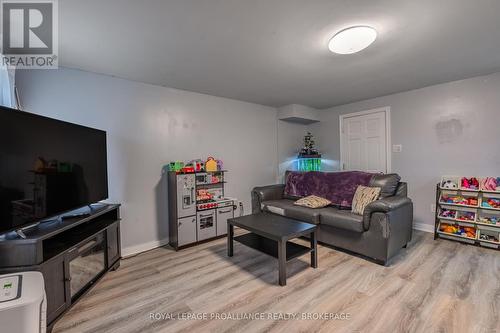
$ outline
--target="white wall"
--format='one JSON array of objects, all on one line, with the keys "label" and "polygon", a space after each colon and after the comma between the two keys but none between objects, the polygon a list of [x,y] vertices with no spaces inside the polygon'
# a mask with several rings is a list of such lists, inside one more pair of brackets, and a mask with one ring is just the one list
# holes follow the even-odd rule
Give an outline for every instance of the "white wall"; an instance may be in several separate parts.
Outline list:
[{"label": "white wall", "polygon": [[429,228],[434,222],[431,206],[435,201],[435,185],[443,175],[500,176],[500,73],[463,80],[368,100],[323,110],[321,122],[312,126],[312,132],[317,134],[319,147],[325,159],[332,161],[330,166],[326,165],[326,170],[338,170],[340,157],[339,136],[339,115],[387,106],[391,107],[392,144],[402,144],[404,150],[400,153],[392,153],[392,171],[400,174],[403,180],[409,182],[409,195],[414,201],[416,227]]},{"label": "white wall", "polygon": [[285,171],[290,170],[296,170],[297,166],[297,156],[304,144],[304,136],[312,129],[310,121],[319,121],[319,111],[315,109],[302,105],[295,104],[291,104],[278,108],[278,156],[279,166],[277,183],[283,183]]},{"label": "white wall", "polygon": [[295,170],[297,166],[297,156],[300,150],[303,146],[303,140],[305,135],[306,135],[310,125],[307,125],[280,120],[278,120],[278,156],[279,166],[277,183],[283,183],[285,171],[290,170]]},{"label": "white wall", "polygon": [[110,201],[122,203],[122,245],[126,254],[155,247],[168,238],[165,185],[161,175],[162,166],[172,160],[189,160],[212,155],[223,160],[225,168],[229,170],[226,195],[237,197],[244,202],[246,212],[250,212],[250,191],[253,186],[275,183],[277,175],[277,112],[274,108],[206,95],[134,82],[70,69],[35,71],[18,71],[17,82],[23,107],[27,111],[106,130],[108,134],[108,150]]}]

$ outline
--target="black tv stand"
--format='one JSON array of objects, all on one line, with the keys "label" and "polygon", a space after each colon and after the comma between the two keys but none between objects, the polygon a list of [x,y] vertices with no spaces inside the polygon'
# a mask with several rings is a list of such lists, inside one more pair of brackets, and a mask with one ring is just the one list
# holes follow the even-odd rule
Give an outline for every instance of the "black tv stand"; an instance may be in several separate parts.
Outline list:
[{"label": "black tv stand", "polygon": [[[53,220],[51,220],[43,221],[42,223],[55,221],[58,220],[62,220],[62,221],[70,219],[79,218],[84,218],[89,217],[93,214],[97,213],[101,210],[106,209],[107,205],[105,204],[99,203],[101,204],[90,204],[88,205],[73,211],[60,216]],[[86,208],[88,208],[89,209],[84,211],[82,210]]]},{"label": "black tv stand", "polygon": [[[100,279],[110,270],[118,269],[121,257],[120,238],[120,222],[119,205],[109,205],[105,204],[86,212],[85,216],[78,215],[81,209],[68,213],[66,218],[62,219],[48,220],[21,230],[0,236],[0,274],[6,274],[24,271],[40,271],[44,276],[47,301],[47,314],[48,332],[50,332],[56,321],[73,305]],[[80,271],[72,271],[73,266],[80,267]],[[81,267],[89,267],[88,271],[82,272]],[[88,260],[93,260],[91,264],[87,264]]]},{"label": "black tv stand", "polygon": [[83,218],[90,217],[91,215],[91,213],[79,213],[75,214],[69,215],[64,215],[59,218],[64,221],[65,220],[79,218]]},{"label": "black tv stand", "polygon": [[95,204],[91,204],[87,205],[87,206],[91,212],[100,210],[106,208],[107,205],[102,203],[93,203]]},{"label": "black tv stand", "polygon": [[16,229],[15,231],[11,232],[18,237],[22,238],[23,239],[27,239],[26,232],[31,229],[34,228],[38,227],[41,223],[45,223],[45,221],[41,221],[41,222],[34,223],[34,224],[23,227],[24,228]]}]

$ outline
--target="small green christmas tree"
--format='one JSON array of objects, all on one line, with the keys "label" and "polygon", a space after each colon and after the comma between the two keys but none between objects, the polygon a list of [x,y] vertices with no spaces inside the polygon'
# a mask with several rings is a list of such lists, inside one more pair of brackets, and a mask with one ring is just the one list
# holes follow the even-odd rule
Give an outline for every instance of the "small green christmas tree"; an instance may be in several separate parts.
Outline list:
[{"label": "small green christmas tree", "polygon": [[304,138],[304,148],[301,149],[300,154],[301,155],[317,155],[319,154],[317,150],[315,148],[315,143],[314,136],[309,132],[308,131]]}]

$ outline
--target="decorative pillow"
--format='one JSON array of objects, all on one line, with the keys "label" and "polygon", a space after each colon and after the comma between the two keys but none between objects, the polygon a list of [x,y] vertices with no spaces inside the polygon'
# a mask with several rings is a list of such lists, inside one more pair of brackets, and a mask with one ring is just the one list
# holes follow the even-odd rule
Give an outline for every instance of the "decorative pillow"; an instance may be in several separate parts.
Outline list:
[{"label": "decorative pillow", "polygon": [[312,196],[305,197],[300,199],[293,203],[296,205],[311,208],[322,208],[327,206],[331,204],[331,201],[328,200],[317,196],[311,195]]},{"label": "decorative pillow", "polygon": [[358,186],[353,199],[352,206],[352,212],[355,214],[362,215],[366,206],[380,197],[381,188],[377,187],[372,187]]}]

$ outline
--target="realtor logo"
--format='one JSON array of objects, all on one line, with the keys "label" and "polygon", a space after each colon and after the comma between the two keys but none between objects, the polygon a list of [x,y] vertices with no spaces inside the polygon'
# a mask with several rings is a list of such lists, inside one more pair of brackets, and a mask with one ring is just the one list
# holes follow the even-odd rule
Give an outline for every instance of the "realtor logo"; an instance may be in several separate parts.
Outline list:
[{"label": "realtor logo", "polygon": [[17,68],[57,68],[57,0],[51,0],[39,1],[33,0],[29,1],[25,0],[1,0],[2,54],[2,64],[6,66],[14,66]]}]

